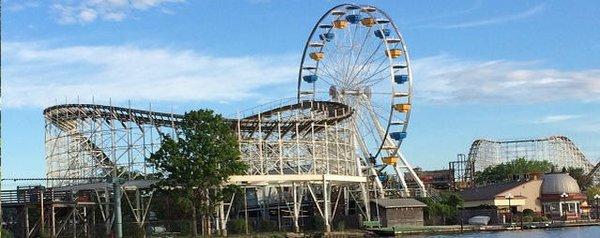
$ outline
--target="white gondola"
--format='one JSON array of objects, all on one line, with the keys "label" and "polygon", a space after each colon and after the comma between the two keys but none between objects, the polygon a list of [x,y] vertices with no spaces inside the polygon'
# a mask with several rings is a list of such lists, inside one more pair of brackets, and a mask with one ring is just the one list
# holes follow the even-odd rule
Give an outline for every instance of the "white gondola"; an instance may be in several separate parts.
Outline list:
[{"label": "white gondola", "polygon": [[309,43],[309,46],[312,47],[320,47],[324,46],[324,44],[320,42],[313,42]]},{"label": "white gondola", "polygon": [[375,8],[368,6],[367,7],[363,7],[361,10],[361,12],[375,12],[376,10]]},{"label": "white gondola", "polygon": [[390,20],[388,19],[378,18],[380,19],[376,19],[377,23],[382,24],[386,24],[390,22]]},{"label": "white gondola", "polygon": [[340,16],[345,14],[345,12],[343,11],[337,10],[335,10],[330,13],[335,16]]},{"label": "white gondola", "polygon": [[402,69],[406,69],[407,67],[407,65],[403,64],[395,64],[391,67],[393,67],[393,69],[398,70]]},{"label": "white gondola", "polygon": [[389,44],[393,44],[402,42],[402,40],[397,38],[393,39],[386,39],[386,42]]}]

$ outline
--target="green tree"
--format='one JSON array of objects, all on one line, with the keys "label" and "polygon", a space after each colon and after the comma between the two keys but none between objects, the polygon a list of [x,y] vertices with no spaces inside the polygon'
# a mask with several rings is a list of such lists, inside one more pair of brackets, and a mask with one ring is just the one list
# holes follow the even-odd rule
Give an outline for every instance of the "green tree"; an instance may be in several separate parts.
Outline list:
[{"label": "green tree", "polygon": [[151,155],[147,161],[156,168],[158,177],[162,180],[157,184],[160,189],[170,189],[169,193],[179,198],[182,204],[190,209],[193,221],[192,228],[192,235],[197,236],[197,214],[199,210],[203,217],[212,215],[217,207],[234,187],[230,185],[224,186],[230,175],[243,174],[248,166],[241,161],[236,137],[230,127],[229,123],[220,115],[216,114],[211,110],[199,110],[186,113],[183,119],[180,132],[176,138],[164,137],[160,149]]},{"label": "green tree", "polygon": [[430,197],[421,198],[419,199],[427,205],[425,209],[425,215],[428,219],[428,220],[434,224],[436,224],[436,220],[440,220],[442,224],[446,224],[450,220],[455,222],[458,214],[458,209],[462,206],[463,202],[462,198],[459,194],[451,192],[442,192],[435,200]]},{"label": "green tree", "polygon": [[596,195],[600,195],[600,185],[595,185],[597,186],[594,186],[587,188],[586,192],[587,198],[588,203],[592,204],[592,202],[595,206],[595,201],[594,196]]},{"label": "green tree", "polygon": [[586,175],[583,169],[584,168],[569,167],[567,169],[566,167],[566,172],[577,181],[578,184],[581,189],[581,190],[585,190],[587,186],[586,182]]},{"label": "green tree", "polygon": [[475,179],[476,183],[480,184],[485,183],[493,183],[509,181],[513,180],[514,176],[519,176],[536,173],[544,173],[552,171],[553,164],[545,160],[541,161],[535,160],[528,160],[524,158],[519,158],[514,160],[493,166],[487,168],[482,171],[475,174]]}]

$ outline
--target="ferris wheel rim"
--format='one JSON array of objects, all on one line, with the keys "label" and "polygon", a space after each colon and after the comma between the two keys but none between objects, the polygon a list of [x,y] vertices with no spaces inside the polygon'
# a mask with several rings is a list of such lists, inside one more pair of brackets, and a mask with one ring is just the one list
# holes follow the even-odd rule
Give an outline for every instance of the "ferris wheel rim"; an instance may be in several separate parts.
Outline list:
[{"label": "ferris wheel rim", "polygon": [[[375,19],[371,12],[376,12],[385,18],[391,29],[395,35],[400,40],[395,44],[400,45],[403,53],[402,57],[405,64],[407,80],[406,100],[407,104],[412,105],[412,80],[413,80],[409,56],[406,44],[402,35],[395,24],[386,12],[376,7],[371,5],[341,4],[326,11],[315,24],[312,29],[305,44],[298,73],[297,94],[298,101],[302,100],[303,94],[302,89],[305,66],[311,42],[319,28],[327,18],[331,16],[334,11],[342,9],[345,13],[337,17],[338,20],[343,15],[350,11],[350,6],[354,10],[360,9],[362,12]],[[394,107],[396,88],[394,81],[395,72],[392,57],[388,55],[387,58],[389,64],[388,68],[390,72],[391,92],[390,95],[391,105],[389,109],[389,114],[383,122],[385,123],[384,127],[385,131],[381,137],[382,137],[374,157],[378,157],[385,145],[390,135],[390,129],[392,125],[392,121],[395,112]],[[410,119],[411,111],[410,109],[403,113],[404,117],[400,132],[406,133]],[[390,43],[389,45],[387,35],[380,39],[385,47],[386,53],[389,51]],[[402,140],[397,142],[391,154],[398,156]],[[315,84],[313,84],[313,100],[316,95]],[[377,22],[378,30],[384,30],[383,26]],[[317,62],[315,68],[318,69],[320,62]],[[334,28],[330,28],[327,33],[331,32]],[[365,9],[371,9],[365,11]]]}]

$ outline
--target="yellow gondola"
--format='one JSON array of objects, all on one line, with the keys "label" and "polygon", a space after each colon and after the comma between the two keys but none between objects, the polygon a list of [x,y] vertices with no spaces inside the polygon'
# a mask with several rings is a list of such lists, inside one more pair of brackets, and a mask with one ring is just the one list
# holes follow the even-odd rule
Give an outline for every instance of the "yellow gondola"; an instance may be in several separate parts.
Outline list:
[{"label": "yellow gondola", "polygon": [[313,52],[309,54],[310,58],[316,61],[319,61],[323,59],[325,55],[324,54],[323,52]]},{"label": "yellow gondola", "polygon": [[344,20],[336,20],[334,21],[333,22],[333,26],[338,29],[343,29],[347,27],[348,23],[348,21]]},{"label": "yellow gondola", "polygon": [[376,24],[376,20],[373,18],[365,18],[361,20],[362,25],[367,26],[365,27],[370,27]]},{"label": "yellow gondola", "polygon": [[402,51],[399,49],[391,49],[386,51],[386,56],[393,58],[396,58],[402,55]]},{"label": "yellow gondola", "polygon": [[409,104],[403,103],[401,104],[396,104],[393,106],[396,111],[405,113],[409,111],[411,109],[411,105]]},{"label": "yellow gondola", "polygon": [[383,163],[389,165],[395,165],[399,159],[398,157],[394,156],[389,156],[387,157],[383,157],[382,160]]}]

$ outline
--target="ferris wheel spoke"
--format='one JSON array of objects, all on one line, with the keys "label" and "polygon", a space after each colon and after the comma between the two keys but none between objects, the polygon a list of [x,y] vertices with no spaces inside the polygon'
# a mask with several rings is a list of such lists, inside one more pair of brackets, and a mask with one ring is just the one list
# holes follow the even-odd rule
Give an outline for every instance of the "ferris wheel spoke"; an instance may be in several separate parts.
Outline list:
[{"label": "ferris wheel spoke", "polygon": [[[359,85],[372,86],[377,84],[383,80],[385,79],[389,79],[390,77],[390,75],[385,75],[385,74],[381,77],[380,77],[369,79],[361,80],[363,81],[359,82]],[[372,77],[375,75],[371,76]]]},{"label": "ferris wheel spoke", "polygon": [[[376,146],[378,147],[380,143],[381,139],[381,137],[375,131],[374,125],[368,117],[367,115],[362,115],[364,116],[359,116],[357,117],[363,129],[361,130],[363,137],[371,137],[373,140],[370,146],[374,147]],[[361,110],[361,114],[365,112],[364,109],[359,109]]]},{"label": "ferris wheel spoke", "polygon": [[374,62],[381,61],[378,66],[378,67],[382,65],[382,64],[386,62],[385,60],[381,60],[385,58],[385,55],[382,56],[379,56],[375,58],[370,57],[372,58],[365,64],[363,64],[359,70],[355,73],[353,77],[355,78],[359,78],[362,74],[368,74],[369,71],[370,73]]},{"label": "ferris wheel spoke", "polygon": [[[334,69],[330,69],[326,64],[323,64],[322,67],[324,74],[332,79],[332,84],[330,85],[340,85],[341,83],[341,82],[338,75]],[[331,72],[332,71],[334,72]]]},{"label": "ferris wheel spoke", "polygon": [[[371,32],[369,27],[369,30],[367,31],[363,40],[360,47],[359,46],[359,51],[350,70],[351,70],[350,73],[351,76],[354,75],[354,71],[356,70],[358,61],[360,60],[360,57],[362,53],[366,42],[368,38],[370,32]],[[351,84],[352,83],[353,83],[355,78],[352,78]]]},{"label": "ferris wheel spoke", "polygon": [[[352,59],[356,58],[358,56],[353,54],[356,48],[355,47],[355,41],[356,35],[359,30],[359,24],[355,24],[354,27],[354,31],[352,31],[352,36],[350,39],[350,47],[349,52],[350,56],[348,59],[346,70],[346,74],[345,76],[349,81],[350,83],[351,78],[347,78],[351,75],[352,65]],[[349,26],[348,30],[352,29]]]},{"label": "ferris wheel spoke", "polygon": [[[390,68],[382,67],[378,67],[377,69],[378,71],[363,79],[361,81],[356,84],[359,85],[365,85],[370,86],[378,82],[387,77],[390,77],[390,75],[385,76],[380,78],[375,78],[375,80],[369,80],[371,79],[375,76],[389,69]],[[370,82],[373,81],[373,83],[369,84],[367,84],[365,83]]]},{"label": "ferris wheel spoke", "polygon": [[363,134],[371,136],[373,140],[372,143],[375,143],[370,146],[379,146],[384,135],[377,130],[377,123],[371,115],[369,111],[370,110],[360,97],[356,97],[356,105],[355,107],[357,111],[357,117],[365,129],[362,130]]},{"label": "ferris wheel spoke", "polygon": [[385,144],[389,145],[390,146],[397,147],[397,144],[386,134],[387,128],[385,127],[381,124],[381,120],[378,119],[381,118],[384,120],[382,121],[386,121],[390,118],[386,118],[375,111],[374,108],[372,101],[368,100],[363,101],[365,102],[365,107],[368,111],[374,123],[373,123],[375,127],[379,133],[380,136],[382,141],[385,140]]},{"label": "ferris wheel spoke", "polygon": [[352,76],[353,78],[359,75],[360,72],[364,69],[367,64],[365,64],[371,60],[371,59],[379,49],[381,47],[382,43],[381,41],[376,48],[362,64],[361,62],[361,68],[353,75]]}]

